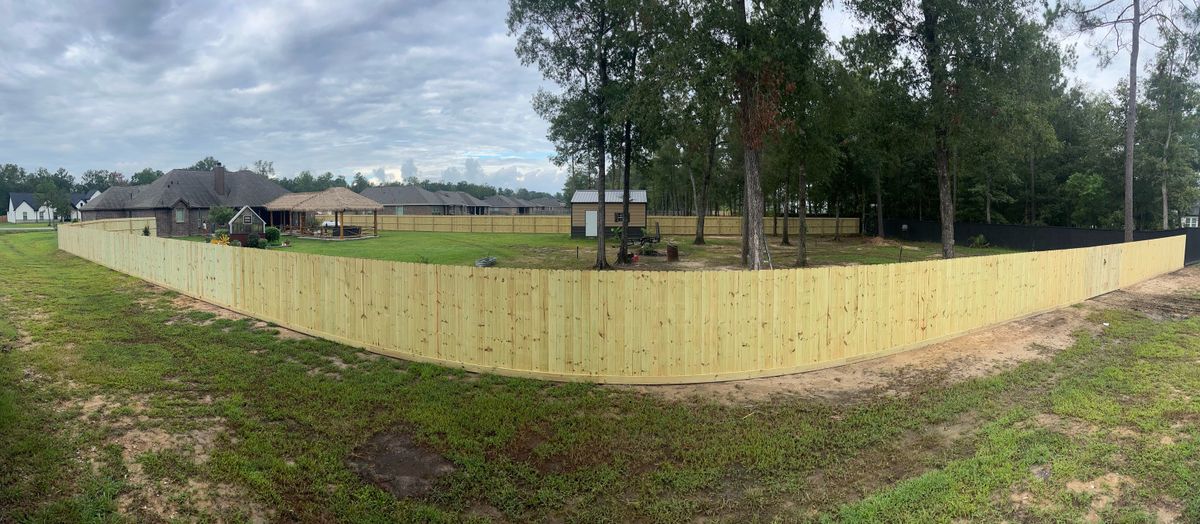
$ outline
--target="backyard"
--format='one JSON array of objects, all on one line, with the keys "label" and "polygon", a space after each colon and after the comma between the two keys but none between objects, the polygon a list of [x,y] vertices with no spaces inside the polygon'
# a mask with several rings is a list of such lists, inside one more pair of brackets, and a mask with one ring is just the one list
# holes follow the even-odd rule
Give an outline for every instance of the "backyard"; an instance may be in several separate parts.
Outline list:
[{"label": "backyard", "polygon": [[[497,257],[497,266],[548,269],[587,269],[595,263],[596,239],[578,239],[562,234],[411,232],[383,232],[380,237],[348,241],[326,241],[283,237],[293,245],[285,250],[303,253],[436,264],[469,265],[484,257]],[[940,244],[912,242],[899,243],[849,235],[838,242],[827,236],[809,237],[809,263],[814,265],[876,264],[940,258]],[[655,248],[659,255],[639,257],[637,269],[736,269],[740,267],[740,239],[735,237],[708,237],[705,245],[692,245],[690,237],[665,237]],[[777,236],[769,239],[773,259],[777,267],[793,267],[796,256],[796,246],[783,246]],[[974,248],[963,246],[956,249],[962,257],[1012,252],[1001,248]],[[680,263],[667,263],[665,255],[667,241],[675,241],[680,251]],[[618,243],[615,239],[608,244],[610,261],[615,259]],[[203,241],[203,237],[189,237],[188,240]]]},{"label": "backyard", "polygon": [[[202,304],[55,250],[52,232],[0,235],[0,400],[0,521],[88,521],[241,520],[264,521],[808,521],[1194,521],[1200,518],[1200,331],[1200,271],[1192,268],[1055,313],[1014,322],[961,341],[867,363],[789,377],[704,386],[610,387],[511,379],[389,359],[327,341],[309,338]],[[380,240],[316,245],[312,249],[374,250],[390,241]],[[466,263],[477,254],[439,253],[445,263]],[[432,253],[442,235],[430,237],[421,252]],[[391,259],[382,247],[373,256]]]}]

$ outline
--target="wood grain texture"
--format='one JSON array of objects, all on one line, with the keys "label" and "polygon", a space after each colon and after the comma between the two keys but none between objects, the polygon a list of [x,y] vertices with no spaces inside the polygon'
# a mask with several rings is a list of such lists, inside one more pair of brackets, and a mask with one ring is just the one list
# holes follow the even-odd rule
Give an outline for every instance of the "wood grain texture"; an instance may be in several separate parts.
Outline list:
[{"label": "wood grain texture", "polygon": [[771,376],[838,365],[908,350],[998,323],[1073,304],[1183,267],[1184,236],[1098,247],[882,265],[746,271],[647,272],[627,271],[607,272],[486,268],[379,261],[210,245],[141,235],[144,226],[154,227],[154,220],[133,218],[63,224],[58,231],[59,249],[178,292],[301,332],[401,358],[505,375],[560,380],[623,383],[691,383]]}]

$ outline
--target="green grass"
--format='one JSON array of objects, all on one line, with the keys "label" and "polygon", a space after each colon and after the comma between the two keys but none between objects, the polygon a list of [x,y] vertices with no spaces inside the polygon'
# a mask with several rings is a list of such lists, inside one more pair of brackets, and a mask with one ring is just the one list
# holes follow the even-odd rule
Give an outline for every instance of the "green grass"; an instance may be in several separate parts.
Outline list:
[{"label": "green grass", "polygon": [[[177,509],[179,518],[241,520],[257,512],[288,521],[411,522],[481,520],[595,522],[779,521],[908,522],[997,521],[1081,521],[1094,498],[1067,490],[1067,484],[1118,472],[1133,481],[1097,513],[1104,521],[1147,522],[1163,507],[1192,522],[1200,518],[1200,320],[1158,321],[1123,311],[1098,313],[1093,323],[1110,323],[1101,336],[1083,334],[1073,348],[992,376],[951,384],[937,372],[916,376],[904,397],[874,394],[833,402],[788,397],[731,406],[700,397],[676,402],[627,389],[504,378],[382,358],[327,341],[280,339],[269,328],[178,309],[171,294],[151,290],[140,282],[54,250],[52,233],[0,236],[0,318],[9,321],[8,334],[27,333],[34,342],[0,354],[0,522],[102,522],[155,520],[140,508],[146,498]],[[401,427],[420,445],[444,456],[457,468],[428,497],[401,501],[358,478],[345,463],[355,448],[380,430]],[[125,448],[134,433],[173,435],[177,443],[161,449]],[[1037,422],[1051,415],[1088,431],[1066,431]],[[212,508],[199,484],[232,504]],[[199,457],[189,435],[211,435]],[[954,435],[937,429],[949,423],[964,426]],[[100,398],[106,407],[89,409],[87,400]],[[1030,503],[1014,502],[1013,494],[1027,494]]]},{"label": "green grass", "polygon": [[[407,262],[458,265],[470,265],[480,258],[490,256],[498,258],[498,266],[552,269],[585,269],[594,265],[596,244],[595,239],[574,239],[564,234],[507,234],[416,232],[383,232],[379,238],[337,242],[284,237],[293,244],[290,250],[295,252]],[[904,249],[898,244],[890,243],[879,244],[857,236],[850,236],[836,242],[830,237],[813,237],[809,239],[809,263],[816,265],[877,264],[940,258],[940,245],[929,243],[904,243]],[[674,240],[679,247],[682,263],[669,265],[662,256],[640,258],[639,267],[646,269],[727,269],[740,267],[740,238],[710,237],[704,246],[691,245],[691,238],[667,236],[657,250],[665,252],[665,241]],[[796,259],[796,247],[781,245],[778,236],[769,239],[775,267],[792,267]],[[960,256],[972,256],[1012,252],[1006,249],[957,247]],[[616,241],[608,245],[610,262],[616,258]],[[188,240],[201,241],[203,237],[189,237]]]}]

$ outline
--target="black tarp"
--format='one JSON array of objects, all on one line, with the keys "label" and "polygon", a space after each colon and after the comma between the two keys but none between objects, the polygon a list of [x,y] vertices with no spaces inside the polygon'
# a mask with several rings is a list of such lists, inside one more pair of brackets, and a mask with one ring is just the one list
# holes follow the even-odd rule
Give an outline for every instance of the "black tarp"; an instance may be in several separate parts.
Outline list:
[{"label": "black tarp", "polygon": [[[969,246],[981,234],[989,245],[1027,251],[1034,251],[1077,248],[1119,243],[1124,240],[1124,232],[1120,230],[998,224],[955,223],[955,245]],[[941,243],[940,222],[897,219],[886,219],[884,223],[885,236],[898,240]],[[1200,229],[1188,228],[1183,229],[1152,231],[1135,231],[1135,240],[1146,240],[1186,234],[1185,265],[1200,262]]]}]

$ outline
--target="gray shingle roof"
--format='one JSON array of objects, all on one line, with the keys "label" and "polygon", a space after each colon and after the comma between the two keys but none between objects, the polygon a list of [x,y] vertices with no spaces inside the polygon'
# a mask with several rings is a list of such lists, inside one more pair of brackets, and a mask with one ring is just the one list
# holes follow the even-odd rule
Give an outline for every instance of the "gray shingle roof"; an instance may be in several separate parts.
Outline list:
[{"label": "gray shingle roof", "polygon": [[[573,195],[571,199],[571,203],[598,203],[597,193],[596,190],[577,190]],[[605,190],[605,203],[621,203],[623,200],[623,190]],[[630,203],[647,203],[647,195],[646,190],[634,190],[630,189]]]},{"label": "gray shingle roof", "polygon": [[88,209],[149,209],[170,207],[180,200],[184,201],[189,207],[200,208],[223,206],[239,209],[243,206],[261,206],[289,192],[271,180],[250,171],[230,171],[225,174],[227,194],[219,196],[214,189],[214,173],[210,171],[173,170],[148,185],[111,188],[88,205]]},{"label": "gray shingle roof", "polygon": [[418,205],[445,205],[443,200],[439,195],[417,186],[385,186],[381,187],[370,187],[363,190],[361,194],[387,206]]},{"label": "gray shingle roof", "polygon": [[540,197],[527,201],[536,207],[552,208],[551,209],[566,207],[565,205],[557,199],[548,197]]},{"label": "gray shingle roof", "polygon": [[489,206],[499,208],[516,208],[537,207],[528,201],[512,197],[498,194],[490,196],[485,200]]},{"label": "gray shingle roof", "polygon": [[474,207],[489,207],[489,204],[482,200],[480,200],[467,193],[459,191],[438,191],[437,194],[447,205]]}]

